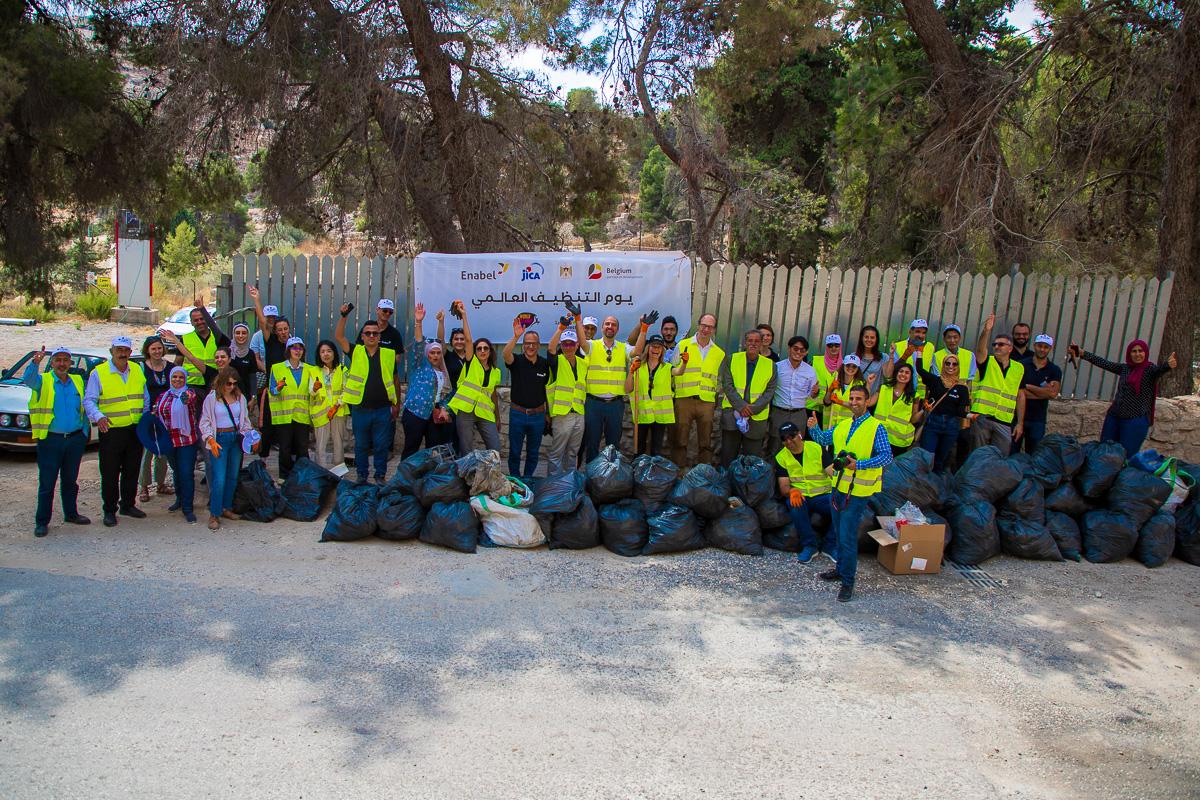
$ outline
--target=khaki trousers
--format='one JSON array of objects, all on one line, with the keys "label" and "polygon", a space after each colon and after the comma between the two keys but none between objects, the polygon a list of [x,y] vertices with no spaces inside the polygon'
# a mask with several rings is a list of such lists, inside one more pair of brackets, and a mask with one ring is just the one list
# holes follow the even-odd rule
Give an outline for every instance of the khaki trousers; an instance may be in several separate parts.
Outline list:
[{"label": "khaki trousers", "polygon": [[698,463],[713,464],[712,432],[716,403],[702,400],[697,397],[675,398],[675,423],[671,432],[671,445],[672,459],[681,470],[687,467],[687,451],[692,425],[696,425],[698,440]]}]

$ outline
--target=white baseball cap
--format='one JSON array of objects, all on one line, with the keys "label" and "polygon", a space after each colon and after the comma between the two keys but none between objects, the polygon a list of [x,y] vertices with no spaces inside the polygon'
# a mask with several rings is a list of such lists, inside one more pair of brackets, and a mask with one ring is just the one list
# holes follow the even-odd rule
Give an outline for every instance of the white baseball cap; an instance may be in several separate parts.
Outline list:
[{"label": "white baseball cap", "polygon": [[70,351],[66,348],[61,346],[55,348],[51,353],[51,357],[55,356],[59,354],[65,354],[69,356],[71,355]]},{"label": "white baseball cap", "polygon": [[840,345],[842,344],[842,340],[839,334],[833,333],[835,334],[830,334],[825,337],[825,345],[835,344]]},{"label": "white baseball cap", "polygon": [[298,345],[302,347],[305,347],[303,340],[299,337],[292,336],[288,339],[286,343],[286,348],[290,349],[293,346]]},{"label": "white baseball cap", "polygon": [[131,339],[126,336],[117,336],[112,339],[110,347],[114,348],[119,347],[127,348],[132,350],[133,345]]},{"label": "white baseball cap", "polygon": [[279,317],[279,310],[277,306],[273,305],[266,305],[263,310],[263,314],[268,317],[272,316]]},{"label": "white baseball cap", "polygon": [[576,342],[578,341],[578,337],[575,331],[570,329],[566,329],[568,330],[564,330],[560,338],[560,341],[567,341]]},{"label": "white baseball cap", "polygon": [[917,328],[921,328],[928,329],[929,327],[928,321],[922,318],[918,318],[911,321],[909,328],[912,329]]},{"label": "white baseball cap", "polygon": [[390,299],[386,298],[381,298],[377,304],[377,309],[395,310],[394,302]]},{"label": "white baseball cap", "polygon": [[583,326],[589,326],[598,327],[598,321],[596,317],[592,316],[588,316],[583,319]]},{"label": "white baseball cap", "polygon": [[1054,347],[1054,339],[1046,333],[1036,335],[1034,342],[1036,344],[1044,344],[1051,347]]},{"label": "white baseball cap", "polygon": [[961,335],[963,330],[956,324],[952,323],[945,326],[943,330],[943,334],[948,331],[952,330],[957,332]]},{"label": "white baseball cap", "polygon": [[855,354],[851,353],[851,354],[845,356],[843,360],[843,364],[848,364],[853,365],[861,369],[862,367],[862,363],[859,357]]}]

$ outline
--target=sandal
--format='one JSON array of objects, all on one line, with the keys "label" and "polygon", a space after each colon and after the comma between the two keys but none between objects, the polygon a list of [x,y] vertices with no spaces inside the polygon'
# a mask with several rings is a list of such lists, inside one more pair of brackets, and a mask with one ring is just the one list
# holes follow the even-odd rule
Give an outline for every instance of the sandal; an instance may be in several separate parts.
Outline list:
[{"label": "sandal", "polygon": [[208,528],[213,531],[219,530],[220,526],[220,518],[211,515],[208,524]]},{"label": "sandal", "polygon": [[142,486],[139,493],[138,498],[140,502],[145,503],[150,500],[150,494],[148,486]]},{"label": "sandal", "polygon": [[170,485],[160,485],[157,489],[157,494],[165,496],[173,496],[175,492],[174,488]]}]

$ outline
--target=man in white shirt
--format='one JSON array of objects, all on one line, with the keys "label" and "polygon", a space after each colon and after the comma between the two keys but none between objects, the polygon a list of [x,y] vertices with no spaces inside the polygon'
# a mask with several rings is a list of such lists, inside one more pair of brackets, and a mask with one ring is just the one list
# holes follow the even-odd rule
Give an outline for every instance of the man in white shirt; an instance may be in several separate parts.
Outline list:
[{"label": "man in white shirt", "polygon": [[785,422],[790,422],[805,431],[809,412],[805,406],[808,400],[817,396],[819,392],[819,384],[815,368],[805,360],[809,349],[809,342],[804,336],[794,336],[788,341],[787,358],[776,361],[776,387],[771,403],[769,422],[769,439],[766,453],[771,454],[778,452],[782,446],[778,431]]}]

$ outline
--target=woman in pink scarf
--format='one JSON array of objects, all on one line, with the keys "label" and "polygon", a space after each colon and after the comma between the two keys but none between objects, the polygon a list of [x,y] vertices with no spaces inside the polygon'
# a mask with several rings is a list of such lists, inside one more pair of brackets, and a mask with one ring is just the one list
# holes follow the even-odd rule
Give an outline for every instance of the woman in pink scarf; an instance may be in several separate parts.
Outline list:
[{"label": "woman in pink scarf", "polygon": [[1102,369],[1118,375],[1119,380],[1114,400],[1106,415],[1101,434],[1101,440],[1119,442],[1125,450],[1127,457],[1131,457],[1139,451],[1153,422],[1158,379],[1177,365],[1175,352],[1159,365],[1148,360],[1149,346],[1144,340],[1137,339],[1126,346],[1125,363],[1112,362],[1086,351],[1073,342],[1068,351],[1075,360],[1081,358]]}]

